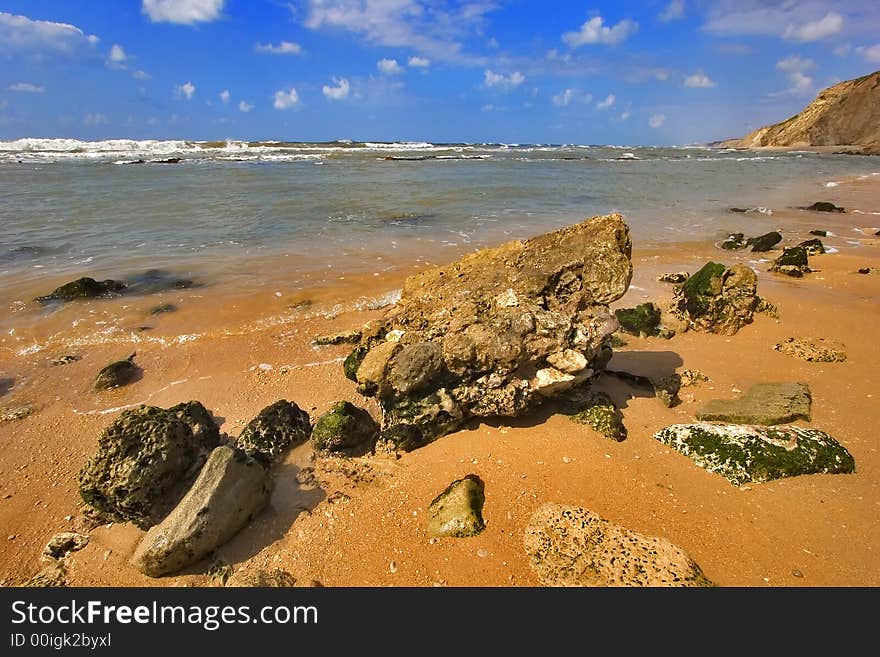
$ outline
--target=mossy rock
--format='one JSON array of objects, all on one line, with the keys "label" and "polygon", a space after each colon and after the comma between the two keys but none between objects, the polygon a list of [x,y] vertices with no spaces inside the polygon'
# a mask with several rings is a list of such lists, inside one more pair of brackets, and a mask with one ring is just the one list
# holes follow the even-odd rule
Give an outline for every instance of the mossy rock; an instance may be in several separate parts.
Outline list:
[{"label": "mossy rock", "polygon": [[343,364],[343,368],[346,378],[356,383],[358,382],[357,377],[357,370],[369,351],[369,346],[366,344],[361,344],[354,348],[345,360]]},{"label": "mossy rock", "polygon": [[787,275],[792,277],[799,278],[811,271],[808,265],[808,258],[806,249],[802,246],[788,247],[783,252],[783,254],[776,259],[770,269],[770,271]]},{"label": "mossy rock", "polygon": [[152,307],[149,311],[149,315],[153,316],[163,314],[172,313],[177,311],[179,309],[173,304],[169,303],[165,303]]},{"label": "mossy rock", "polygon": [[613,348],[621,348],[626,346],[630,344],[616,333],[611,335],[608,341],[609,346]]},{"label": "mossy rock", "polygon": [[309,415],[295,404],[286,400],[279,400],[261,411],[244,429],[236,441],[237,447],[249,455],[265,463],[272,463],[278,461],[290,449],[308,440],[311,430]]},{"label": "mossy rock", "polygon": [[362,335],[362,331],[358,329],[352,329],[329,334],[319,335],[314,338],[314,343],[319,346],[323,346],[345,344],[357,344],[361,339]]},{"label": "mossy rock", "polygon": [[220,432],[219,427],[213,416],[201,402],[195,401],[188,401],[169,408],[168,412],[189,426],[194,438],[201,448],[207,452],[211,451],[220,444]]},{"label": "mossy rock", "polygon": [[69,301],[77,299],[102,297],[122,292],[127,286],[124,282],[112,280],[97,281],[89,277],[84,277],[58,287],[50,294],[37,298],[37,301],[44,303],[54,301]]},{"label": "mossy rock", "polygon": [[714,297],[721,294],[723,282],[723,278],[726,268],[722,263],[708,262],[698,271],[689,277],[681,286],[681,291],[686,301],[686,308],[689,314],[698,315],[705,313],[710,307],[705,297]]},{"label": "mossy rock", "polygon": [[478,535],[485,527],[482,511],[485,501],[485,489],[483,481],[476,475],[471,474],[453,482],[431,502],[428,512],[428,523],[427,530],[430,535],[436,537],[468,537]]},{"label": "mossy rock", "polygon": [[637,306],[633,308],[615,309],[615,315],[620,325],[621,330],[631,335],[638,336],[654,336],[658,334],[658,329],[661,318],[661,311],[655,304],[648,302]]},{"label": "mossy rock", "polygon": [[697,410],[696,418],[701,421],[717,421],[737,424],[778,425],[800,420],[811,421],[811,396],[809,387],[804,383],[760,383],[752,386],[741,397],[734,399],[710,399]]},{"label": "mossy rock", "polygon": [[391,444],[396,450],[407,452],[413,451],[422,447],[430,443],[431,439],[426,437],[418,427],[412,424],[401,423],[383,428],[380,437],[381,440]]},{"label": "mossy rock", "polygon": [[311,438],[315,449],[337,452],[341,452],[372,447],[380,431],[380,427],[366,410],[359,408],[347,401],[339,401],[317,420],[312,430]]},{"label": "mossy rock", "polygon": [[575,400],[570,401],[570,406],[577,410],[568,414],[571,421],[588,426],[605,437],[618,442],[625,440],[627,436],[627,430],[624,425],[622,414],[611,399],[605,393],[591,391],[579,402]]},{"label": "mossy rock", "polygon": [[778,232],[774,231],[757,237],[750,238],[747,242],[747,244],[752,246],[751,252],[764,252],[772,250],[774,247],[782,241],[782,235]]},{"label": "mossy rock", "polygon": [[809,257],[826,253],[826,250],[821,240],[817,239],[813,239],[802,242],[798,246],[804,249]]},{"label": "mossy rock", "polygon": [[718,473],[736,485],[807,474],[826,473],[834,474],[855,472],[855,463],[851,454],[830,435],[817,429],[796,427],[772,427],[726,424],[695,423],[675,425],[665,428],[655,434],[654,438],[693,459],[695,463],[711,472]]},{"label": "mossy rock", "polygon": [[104,367],[97,376],[93,386],[95,391],[101,391],[119,387],[132,383],[138,380],[142,373],[142,369],[132,362],[136,354],[132,354],[128,359],[115,362]]}]

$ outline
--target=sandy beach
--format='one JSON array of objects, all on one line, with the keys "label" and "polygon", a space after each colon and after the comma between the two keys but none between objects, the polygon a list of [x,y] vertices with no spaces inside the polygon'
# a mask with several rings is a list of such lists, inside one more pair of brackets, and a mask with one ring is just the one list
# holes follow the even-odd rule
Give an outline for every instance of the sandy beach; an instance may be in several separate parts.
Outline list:
[{"label": "sandy beach", "polygon": [[[275,487],[269,507],[212,557],[176,575],[154,579],[140,573],[128,562],[143,532],[127,522],[95,526],[83,516],[75,478],[104,430],[122,410],[143,403],[164,407],[193,399],[203,402],[232,437],[263,407],[283,398],[295,402],[315,419],[337,400],[347,400],[380,414],[374,400],[362,398],[341,371],[350,345],[315,347],[314,336],[358,327],[388,311],[377,299],[392,300],[404,277],[427,266],[421,262],[404,263],[391,274],[342,274],[338,284],[280,297],[269,287],[259,294],[234,294],[212,287],[126,302],[122,322],[143,339],[129,344],[71,341],[65,313],[32,329],[35,350],[6,338],[0,345],[0,379],[13,378],[14,385],[0,391],[3,409],[31,405],[35,412],[22,419],[0,423],[0,542],[0,578],[8,585],[22,584],[42,568],[40,553],[51,536],[62,531],[88,531],[89,545],[66,559],[69,586],[213,586],[219,581],[208,572],[217,562],[241,571],[283,567],[303,585],[315,580],[325,586],[538,586],[523,545],[523,532],[536,508],[548,501],[581,506],[633,531],[665,538],[684,549],[718,586],[880,586],[880,455],[875,438],[880,375],[876,336],[880,279],[880,178],[867,176],[828,187],[811,180],[768,220],[784,233],[785,245],[798,244],[817,228],[834,233],[822,241],[837,252],[810,257],[814,272],[799,280],[766,272],[779,251],[763,254],[718,250],[715,235],[699,235],[662,247],[633,247],[633,285],[615,308],[669,299],[672,287],[656,280],[663,272],[696,271],[707,261],[750,264],[758,271],[758,293],[778,307],[778,318],[762,314],[732,337],[687,331],[670,339],[626,337],[608,367],[650,377],[697,369],[710,380],[681,390],[682,404],[670,409],[643,391],[605,374],[596,383],[620,406],[630,436],[617,444],[547,407],[526,418],[480,422],[407,454],[382,453],[355,459],[316,457],[308,443],[293,450],[273,472]],[[733,397],[756,382],[801,381],[811,386],[813,421],[796,424],[820,428],[839,440],[855,457],[855,474],[808,475],[737,487],[654,439],[652,434],[670,424],[693,421],[695,407],[708,399]],[[451,482],[473,472],[485,482],[485,532],[467,539],[431,539],[426,531],[426,511],[433,498]],[[847,360],[841,363],[807,363],[772,349],[788,337],[832,338],[846,345]],[[134,351],[145,375],[134,384],[96,395],[90,387],[99,368]],[[850,211],[835,215],[796,209],[818,200],[835,202]],[[730,228],[753,235],[752,215],[731,213]],[[180,312],[151,317],[146,310],[160,301],[181,304]],[[69,353],[82,358],[60,367],[51,362]],[[92,300],[93,320],[99,323],[104,301]],[[24,291],[33,296],[54,286],[48,281]]]}]

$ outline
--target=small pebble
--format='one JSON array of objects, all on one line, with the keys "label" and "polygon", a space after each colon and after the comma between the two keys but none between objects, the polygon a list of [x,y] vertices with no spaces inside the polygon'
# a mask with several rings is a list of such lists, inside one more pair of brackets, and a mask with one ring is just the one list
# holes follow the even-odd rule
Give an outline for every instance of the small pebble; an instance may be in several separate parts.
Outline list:
[{"label": "small pebble", "polygon": [[791,571],[791,575],[798,578],[803,578],[804,574],[798,569],[794,569]]},{"label": "small pebble", "polygon": [[489,556],[489,551],[484,548],[479,548],[477,552],[477,556],[484,558],[488,556]]},{"label": "small pebble", "polygon": [[566,456],[562,458],[562,461],[567,464],[571,463],[572,459]]},{"label": "small pebble", "polygon": [[389,569],[392,574],[397,572],[398,569],[396,563],[397,562],[391,561],[389,565]]},{"label": "small pebble", "polygon": [[11,541],[16,539],[17,538],[17,534],[12,534],[7,537],[7,539]]}]

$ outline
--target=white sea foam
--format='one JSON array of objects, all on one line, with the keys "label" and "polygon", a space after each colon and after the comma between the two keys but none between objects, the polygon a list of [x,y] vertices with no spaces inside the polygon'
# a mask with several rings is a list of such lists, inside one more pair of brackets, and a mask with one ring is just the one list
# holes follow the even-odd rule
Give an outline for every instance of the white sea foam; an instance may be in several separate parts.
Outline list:
[{"label": "white sea foam", "polygon": [[834,181],[830,181],[825,183],[825,187],[827,188],[831,188],[839,186],[839,182]]}]

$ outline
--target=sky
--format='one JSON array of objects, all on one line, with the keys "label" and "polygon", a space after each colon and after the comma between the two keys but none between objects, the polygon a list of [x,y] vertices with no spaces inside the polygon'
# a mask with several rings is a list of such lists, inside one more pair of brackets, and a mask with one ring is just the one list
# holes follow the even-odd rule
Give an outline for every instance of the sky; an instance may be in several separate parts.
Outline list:
[{"label": "sky", "polygon": [[734,137],[798,113],[823,87],[880,69],[880,2],[876,0],[659,0],[655,1],[447,0],[0,0],[0,140],[27,137],[322,141],[326,140],[681,145]]}]

